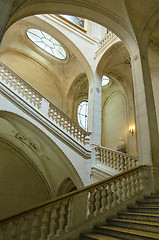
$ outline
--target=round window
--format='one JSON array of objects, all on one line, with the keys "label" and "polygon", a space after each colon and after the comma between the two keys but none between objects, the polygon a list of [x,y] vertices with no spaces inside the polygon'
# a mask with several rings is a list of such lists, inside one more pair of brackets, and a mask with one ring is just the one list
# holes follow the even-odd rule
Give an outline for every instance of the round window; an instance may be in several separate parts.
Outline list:
[{"label": "round window", "polygon": [[27,35],[30,40],[35,44],[46,52],[50,54],[54,57],[59,59],[62,60],[66,59],[66,53],[64,49],[58,41],[48,34],[40,30],[36,29],[30,29],[28,30],[27,31]]}]

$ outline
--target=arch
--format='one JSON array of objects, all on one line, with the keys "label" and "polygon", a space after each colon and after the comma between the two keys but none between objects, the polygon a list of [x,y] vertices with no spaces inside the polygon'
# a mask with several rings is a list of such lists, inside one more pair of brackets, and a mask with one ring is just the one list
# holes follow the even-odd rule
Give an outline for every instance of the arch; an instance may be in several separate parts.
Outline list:
[{"label": "arch", "polygon": [[[1,123],[1,136],[8,141],[12,142],[16,148],[20,149],[30,160],[40,171],[43,175],[45,180],[49,186],[54,197],[56,196],[57,189],[63,180],[71,176],[72,179],[75,183],[78,188],[82,187],[83,185],[82,181],[77,171],[70,161],[64,153],[43,131],[27,120],[25,118],[13,113],[4,111],[0,111]],[[9,123],[9,127],[7,129],[4,125],[5,123]]]},{"label": "arch", "polygon": [[[132,44],[136,41],[134,33],[130,25],[130,21],[127,14],[125,14],[126,10],[125,5],[120,2],[117,5],[117,2],[111,5],[105,2],[104,6],[88,1],[83,1],[79,0],[78,2],[74,1],[75,2],[68,0],[64,2],[62,1],[53,1],[49,0],[44,5],[44,1],[38,2],[39,1],[29,2],[25,1],[24,3],[20,3],[16,5],[8,24],[7,28],[15,22],[23,18],[31,15],[51,13],[58,14],[64,14],[73,15],[89,19],[102,25],[109,28],[111,30],[121,39],[125,42],[125,44],[131,48]],[[122,13],[119,16],[119,8],[120,7]],[[123,19],[122,16],[125,16],[126,19]]]},{"label": "arch", "polygon": [[0,146],[1,150],[0,161],[0,169],[1,173],[0,182],[0,203],[1,207],[0,218],[5,218],[9,216],[18,212],[23,211],[27,209],[37,205],[48,200],[52,197],[49,187],[44,177],[35,164],[18,148],[13,144],[2,138],[0,138]]},{"label": "arch", "polygon": [[71,179],[72,178],[66,178],[61,184],[58,190],[57,195],[58,196],[68,193],[72,191],[77,190],[76,186],[75,185]]}]

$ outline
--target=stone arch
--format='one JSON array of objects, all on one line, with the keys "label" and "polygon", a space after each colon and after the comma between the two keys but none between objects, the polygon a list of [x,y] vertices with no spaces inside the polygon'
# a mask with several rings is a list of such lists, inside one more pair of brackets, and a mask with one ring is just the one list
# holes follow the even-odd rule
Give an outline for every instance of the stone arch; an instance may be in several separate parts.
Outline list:
[{"label": "stone arch", "polygon": [[[12,143],[15,147],[21,150],[39,170],[43,175],[45,180],[49,186],[51,190],[52,196],[50,197],[55,197],[57,190],[64,179],[71,176],[72,179],[75,183],[78,189],[83,186],[82,180],[74,167],[70,161],[59,147],[41,130],[23,117],[13,113],[1,111],[0,113],[1,127],[1,137],[7,141]],[[9,124],[7,128],[3,125],[7,122]]]},{"label": "stone arch", "polygon": [[37,167],[21,150],[11,143],[4,139],[0,137],[0,149],[1,147],[0,164],[1,175],[0,182],[0,200],[1,210],[0,217],[1,219],[25,210],[48,200],[52,197],[52,195],[48,185],[42,174]]},{"label": "stone arch", "polygon": [[71,179],[72,178],[66,178],[61,184],[61,185],[58,190],[57,195],[58,196],[68,193],[72,191],[77,190],[77,189],[75,185]]},{"label": "stone arch", "polygon": [[68,0],[64,2],[54,1],[49,0],[51,1],[47,1],[47,4],[44,4],[44,0],[39,3],[40,2],[36,1],[28,3],[26,0],[24,3],[20,3],[16,5],[15,4],[15,9],[8,23],[7,28],[15,22],[23,18],[31,15],[42,14],[50,13],[57,14],[62,13],[60,14],[76,15],[84,18],[89,19],[102,25],[109,28],[111,30],[124,41],[127,46],[131,47],[135,42],[135,37],[133,32],[131,28],[130,27],[129,23],[128,14],[126,17],[125,12],[126,10],[124,4],[119,3],[123,13],[127,19],[127,24],[121,18],[117,13],[118,13],[118,7],[114,2],[113,8],[109,5],[105,8],[102,7],[97,4],[86,1],[71,2]]}]

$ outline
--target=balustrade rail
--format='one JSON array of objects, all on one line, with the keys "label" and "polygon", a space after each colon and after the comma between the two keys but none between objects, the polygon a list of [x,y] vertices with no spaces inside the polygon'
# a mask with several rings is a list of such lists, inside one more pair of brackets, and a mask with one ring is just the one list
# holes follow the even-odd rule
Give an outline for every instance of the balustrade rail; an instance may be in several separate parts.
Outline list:
[{"label": "balustrade rail", "polygon": [[104,214],[104,215],[115,207],[121,204],[144,191],[144,188],[148,187],[147,182],[151,182],[148,174],[149,168],[148,166],[139,166],[110,178],[91,185],[80,190],[77,190],[64,196],[49,201],[35,208],[0,221],[0,239],[3,240],[13,239],[20,240],[46,240],[58,239],[59,237],[66,236],[62,239],[75,239],[74,236],[69,235],[74,229],[75,233],[79,226],[84,225],[92,219],[96,219]]},{"label": "balustrade rail", "polygon": [[54,105],[47,100],[37,91],[20,77],[4,64],[5,63],[0,62],[0,75],[1,81],[19,97],[24,101],[26,102],[32,107],[43,115],[56,126],[62,130],[68,135],[79,143],[85,145],[89,145],[90,134],[92,133],[88,132],[87,132],[76,123],[59,109]]},{"label": "balustrade rail", "polygon": [[96,163],[102,163],[100,164],[116,169],[114,170],[122,171],[130,169],[138,165],[138,159],[134,157],[128,156],[127,155],[123,153],[118,151],[114,151],[110,149],[104,147],[96,146],[95,147],[95,155]]}]

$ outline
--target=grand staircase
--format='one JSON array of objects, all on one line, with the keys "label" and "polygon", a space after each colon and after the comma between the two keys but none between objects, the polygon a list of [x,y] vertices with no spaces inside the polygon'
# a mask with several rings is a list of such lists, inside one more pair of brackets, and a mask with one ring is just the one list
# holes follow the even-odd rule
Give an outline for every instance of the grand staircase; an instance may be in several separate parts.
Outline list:
[{"label": "grand staircase", "polygon": [[113,240],[117,239],[138,240],[142,239],[145,240],[159,240],[159,193],[157,194],[153,194],[150,196],[145,196],[143,200],[138,201],[137,200],[135,205],[129,206],[128,206],[126,211],[119,212],[116,218],[108,219],[107,220],[105,225],[99,226],[95,226],[92,232],[93,233],[83,234],[80,236],[80,240],[96,239],[101,240]]}]

